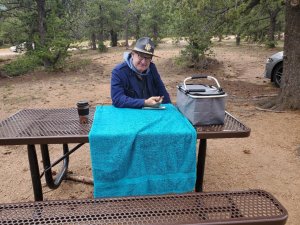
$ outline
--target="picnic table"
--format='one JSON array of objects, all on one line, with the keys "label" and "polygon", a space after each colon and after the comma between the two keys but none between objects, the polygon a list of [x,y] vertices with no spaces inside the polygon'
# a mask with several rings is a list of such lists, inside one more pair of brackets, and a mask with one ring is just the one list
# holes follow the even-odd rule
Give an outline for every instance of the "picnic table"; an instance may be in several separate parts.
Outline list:
[{"label": "picnic table", "polygon": [[[69,155],[78,149],[84,144],[89,142],[88,136],[93,120],[95,109],[90,108],[89,124],[80,124],[76,108],[61,108],[59,109],[25,109],[21,110],[0,122],[0,145],[27,145],[29,163],[32,181],[34,196],[35,201],[43,201],[43,195],[41,181],[42,176],[45,176],[46,184],[52,189],[59,187],[67,172],[69,161]],[[207,139],[222,138],[241,138],[249,136],[251,130],[229,113],[226,112],[224,125],[195,126],[197,133],[197,139],[200,139],[198,156],[196,185],[195,190],[202,193],[203,187],[203,182],[205,167],[205,161],[207,145]],[[49,144],[63,144],[63,156],[51,164],[48,147]],[[40,172],[36,151],[36,145],[40,145],[44,170],[41,174]],[[63,160],[63,165],[60,172],[53,179],[51,168],[56,165]],[[75,147],[70,150],[68,144],[77,143]]]}]

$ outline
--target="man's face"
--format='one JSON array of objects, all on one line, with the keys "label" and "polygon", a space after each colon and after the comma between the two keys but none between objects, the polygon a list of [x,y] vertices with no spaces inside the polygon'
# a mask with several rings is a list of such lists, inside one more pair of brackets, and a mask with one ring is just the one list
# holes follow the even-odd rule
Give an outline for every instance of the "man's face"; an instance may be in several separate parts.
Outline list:
[{"label": "man's face", "polygon": [[133,64],[138,71],[142,73],[143,72],[147,70],[150,65],[150,63],[152,59],[152,55],[132,51]]}]

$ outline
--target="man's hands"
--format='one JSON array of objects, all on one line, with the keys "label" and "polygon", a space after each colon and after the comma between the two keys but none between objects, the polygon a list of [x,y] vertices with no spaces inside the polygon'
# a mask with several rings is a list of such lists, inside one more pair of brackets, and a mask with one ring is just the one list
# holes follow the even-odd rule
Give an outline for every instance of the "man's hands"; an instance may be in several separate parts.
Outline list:
[{"label": "man's hands", "polygon": [[164,97],[165,96],[153,96],[145,100],[144,105],[146,107],[156,107],[158,108],[162,102]]}]

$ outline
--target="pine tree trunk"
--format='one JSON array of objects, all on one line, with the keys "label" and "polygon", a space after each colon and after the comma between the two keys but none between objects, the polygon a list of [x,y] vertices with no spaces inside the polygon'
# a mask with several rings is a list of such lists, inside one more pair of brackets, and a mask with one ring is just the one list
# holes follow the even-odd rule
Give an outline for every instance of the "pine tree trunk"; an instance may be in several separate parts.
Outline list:
[{"label": "pine tree trunk", "polygon": [[221,34],[219,34],[218,37],[218,42],[222,42],[223,35]]},{"label": "pine tree trunk", "polygon": [[128,27],[129,23],[129,19],[127,17],[125,25],[125,44],[126,50],[129,46],[128,41],[128,29],[129,25]]},{"label": "pine tree trunk", "polygon": [[[36,0],[37,5],[38,19],[38,32],[39,30],[40,43],[41,47],[45,47],[46,43],[45,41],[46,39],[46,29],[45,25],[46,17],[45,4],[45,0]],[[48,57],[42,59],[43,61],[43,63],[46,68],[51,66],[52,64]]]},{"label": "pine tree trunk", "polygon": [[274,48],[275,46],[275,30],[276,28],[277,16],[281,9],[282,8],[278,7],[275,9],[270,9],[268,10],[270,18],[270,22],[268,36],[268,47]]},{"label": "pine tree trunk", "polygon": [[268,35],[269,47],[274,48],[275,46],[275,32],[276,20],[276,16],[272,16],[274,15],[270,16],[270,24],[269,31]]},{"label": "pine tree trunk", "polygon": [[[129,46],[128,40],[129,38],[129,33],[128,28],[129,30],[129,26],[130,16],[129,18],[130,13],[129,8],[129,4],[128,7],[128,8],[126,12],[126,16],[125,27],[125,45],[127,50]],[[130,5],[130,0],[128,0],[128,5],[129,3]]]},{"label": "pine tree trunk", "polygon": [[281,91],[278,99],[277,100],[277,109],[300,109],[300,47],[299,43],[300,37],[300,9],[299,0],[286,0],[286,25],[285,32],[284,53],[283,76],[281,80]]},{"label": "pine tree trunk", "polygon": [[[98,39],[101,44],[104,40],[104,22],[102,17],[101,17],[99,23],[100,30],[99,31]],[[101,15],[103,14],[103,9],[102,5],[99,5],[99,10]]]},{"label": "pine tree trunk", "polygon": [[239,32],[236,36],[236,45],[239,46],[240,44],[240,36]]},{"label": "pine tree trunk", "polygon": [[40,40],[41,45],[44,46],[45,44],[45,32],[46,34],[45,27],[45,16],[46,18],[45,9],[45,0],[36,0],[37,5],[38,17],[38,28],[39,32]]},{"label": "pine tree trunk", "polygon": [[117,33],[113,30],[110,31],[111,37],[111,45],[112,47],[116,47],[117,45],[118,38],[117,37]]},{"label": "pine tree trunk", "polygon": [[155,44],[156,45],[157,45],[158,37],[158,28],[157,24],[154,24],[153,27],[153,40]]},{"label": "pine tree trunk", "polygon": [[140,17],[138,14],[135,19],[135,39],[138,40],[140,36]]},{"label": "pine tree trunk", "polygon": [[92,50],[96,50],[97,49],[96,44],[96,37],[95,33],[92,33],[91,38],[91,40]]}]

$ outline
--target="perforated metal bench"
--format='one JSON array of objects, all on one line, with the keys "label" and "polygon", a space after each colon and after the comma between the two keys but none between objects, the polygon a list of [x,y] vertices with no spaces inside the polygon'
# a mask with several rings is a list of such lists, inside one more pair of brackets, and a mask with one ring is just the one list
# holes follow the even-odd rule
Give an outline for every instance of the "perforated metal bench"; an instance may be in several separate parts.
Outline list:
[{"label": "perforated metal bench", "polygon": [[249,191],[225,192],[195,193],[178,195],[170,195],[101,199],[71,200],[49,201],[26,203],[0,204],[0,224],[6,225],[59,224],[164,224],[197,224],[216,225],[227,224],[242,225],[249,224],[262,225],[266,224],[273,225],[284,225],[288,216],[285,208],[270,193],[260,190],[251,190]]}]

